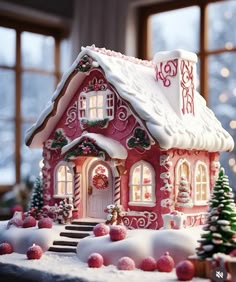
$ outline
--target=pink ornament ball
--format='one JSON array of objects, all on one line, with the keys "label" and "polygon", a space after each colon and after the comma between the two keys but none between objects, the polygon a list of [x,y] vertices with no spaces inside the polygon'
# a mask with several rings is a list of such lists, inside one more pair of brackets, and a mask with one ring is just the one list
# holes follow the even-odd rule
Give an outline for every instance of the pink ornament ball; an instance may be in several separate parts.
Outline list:
[{"label": "pink ornament ball", "polygon": [[168,252],[165,253],[165,254],[160,257],[157,261],[156,266],[158,271],[163,272],[171,272],[173,269],[175,265],[173,258],[170,256]]},{"label": "pink ornament ball", "polygon": [[52,228],[52,220],[48,217],[46,218],[41,218],[38,222],[38,227],[39,229],[44,228],[50,228],[48,229]]},{"label": "pink ornament ball", "polygon": [[120,270],[128,270],[128,271],[136,269],[135,268],[135,262],[129,257],[123,257],[118,260],[117,268]]},{"label": "pink ornament ball", "polygon": [[110,228],[110,237],[111,241],[119,241],[125,239],[127,235],[127,230],[125,226],[121,225],[112,225]]},{"label": "pink ornament ball", "polygon": [[22,227],[23,223],[23,220],[19,218],[15,217],[17,218],[13,218],[8,221],[7,228],[8,229],[13,226],[16,227]]},{"label": "pink ornament ball", "polygon": [[107,224],[103,223],[101,223],[97,224],[93,229],[93,232],[96,237],[108,235],[106,234],[109,234],[110,230],[109,226]]},{"label": "pink ornament ball", "polygon": [[92,253],[88,258],[87,262],[89,267],[92,268],[99,268],[103,265],[104,261],[104,260],[101,254],[97,253]]},{"label": "pink ornament ball", "polygon": [[22,227],[24,228],[28,228],[36,226],[36,219],[32,216],[28,216],[24,219]]},{"label": "pink ornament ball", "polygon": [[186,260],[179,262],[176,266],[176,273],[178,280],[183,281],[187,281],[192,280],[193,276],[194,278],[195,269],[193,263],[188,260]]},{"label": "pink ornament ball", "polygon": [[5,243],[1,243],[0,246],[0,255],[2,255],[9,254],[13,252],[13,248],[10,243],[4,242]]},{"label": "pink ornament ball", "polygon": [[28,259],[32,260],[35,259],[40,259],[43,253],[43,252],[42,248],[38,245],[33,244],[31,247],[29,247],[26,254]]},{"label": "pink ornament ball", "polygon": [[145,258],[144,258],[141,263],[140,268],[141,269],[144,271],[154,271],[156,268],[156,261],[153,257],[149,256]]},{"label": "pink ornament ball", "polygon": [[233,257],[236,257],[236,249],[235,249],[231,251],[229,255]]}]

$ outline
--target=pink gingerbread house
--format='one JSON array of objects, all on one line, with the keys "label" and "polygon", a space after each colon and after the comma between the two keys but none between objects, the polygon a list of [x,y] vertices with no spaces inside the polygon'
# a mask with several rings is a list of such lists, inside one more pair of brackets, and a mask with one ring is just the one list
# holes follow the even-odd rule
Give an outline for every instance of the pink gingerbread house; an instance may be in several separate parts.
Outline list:
[{"label": "pink gingerbread house", "polygon": [[58,86],[49,103],[35,124],[26,133],[26,144],[32,148],[43,148],[43,165],[42,172],[44,186],[43,190],[44,204],[52,206],[60,200],[66,198],[73,199],[73,218],[105,218],[104,209],[110,204],[122,205],[125,214],[123,220],[127,226],[135,228],[150,228],[157,229],[163,226],[163,215],[180,213],[185,215],[187,225],[201,224],[207,210],[207,202],[219,168],[219,152],[232,150],[234,145],[233,139],[223,128],[200,94],[195,90],[197,55],[181,50],[157,53],[153,61],[145,61],[108,50],[91,46],[83,49]]}]

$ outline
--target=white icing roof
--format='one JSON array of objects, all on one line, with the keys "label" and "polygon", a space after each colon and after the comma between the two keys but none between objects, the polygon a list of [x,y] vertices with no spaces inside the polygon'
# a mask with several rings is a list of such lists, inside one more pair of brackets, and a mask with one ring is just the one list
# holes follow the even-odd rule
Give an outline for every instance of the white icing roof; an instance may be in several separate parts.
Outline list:
[{"label": "white icing roof", "polygon": [[[37,130],[43,124],[45,120],[52,112],[55,100],[59,94],[68,77],[73,71],[82,57],[87,54],[97,62],[103,70],[108,81],[114,86],[121,98],[130,103],[144,123],[153,137],[159,144],[161,148],[166,149],[174,148],[185,149],[207,150],[212,152],[219,151],[230,151],[234,148],[234,143],[233,139],[226,130],[222,128],[221,124],[217,119],[212,111],[207,107],[204,98],[195,90],[195,116],[187,116],[182,117],[178,116],[166,97],[161,91],[155,78],[154,64],[129,57],[124,56],[119,53],[93,47],[85,47],[81,52],[67,73],[64,75],[49,104],[38,120],[26,134],[26,143],[33,147],[42,146],[42,144],[48,137],[54,127],[61,116],[58,114],[50,117],[45,128],[41,130]],[[67,106],[71,98],[82,81],[86,77],[84,73],[79,72],[72,80],[68,88],[64,96],[58,103],[58,111]]]},{"label": "white icing roof", "polygon": [[125,148],[117,141],[113,139],[106,137],[105,136],[101,134],[91,133],[84,132],[81,136],[75,139],[70,143],[63,147],[61,153],[64,154],[66,153],[72,148],[79,143],[83,138],[87,137],[95,140],[97,145],[106,152],[107,152],[110,157],[113,158],[122,159],[126,159],[127,157],[127,152]]}]

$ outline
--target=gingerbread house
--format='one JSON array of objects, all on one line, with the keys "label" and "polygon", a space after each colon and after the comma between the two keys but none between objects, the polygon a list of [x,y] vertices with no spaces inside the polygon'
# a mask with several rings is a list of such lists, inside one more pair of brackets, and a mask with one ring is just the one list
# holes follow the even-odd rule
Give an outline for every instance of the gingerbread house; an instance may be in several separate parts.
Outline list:
[{"label": "gingerbread house", "polygon": [[157,229],[163,226],[163,215],[181,213],[185,215],[187,225],[201,224],[207,209],[207,203],[218,172],[220,151],[232,151],[234,144],[232,137],[224,130],[212,111],[207,107],[204,99],[196,90],[196,71],[197,55],[181,50],[157,53],[153,61],[144,61],[102,48],[91,46],[83,49],[69,70],[63,77],[47,106],[36,122],[26,133],[26,144],[32,148],[43,148],[43,196],[45,205],[53,205],[60,200],[66,198],[73,199],[73,218],[105,218],[104,210],[108,204],[122,205],[125,214],[123,220],[127,226],[135,228],[150,228]]}]

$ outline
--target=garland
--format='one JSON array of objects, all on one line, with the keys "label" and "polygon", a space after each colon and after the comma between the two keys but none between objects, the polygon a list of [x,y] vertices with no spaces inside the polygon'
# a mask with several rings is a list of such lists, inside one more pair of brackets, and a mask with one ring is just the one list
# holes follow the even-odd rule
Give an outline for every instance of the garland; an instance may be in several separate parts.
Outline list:
[{"label": "garland", "polygon": [[106,118],[102,120],[94,120],[90,121],[86,119],[82,119],[81,121],[81,125],[83,129],[86,129],[90,127],[93,127],[106,128],[108,124],[109,119],[107,118]]},{"label": "garland", "polygon": [[132,137],[131,137],[127,140],[127,144],[128,148],[132,149],[136,147],[139,147],[143,149],[149,149],[151,144],[149,139],[145,131],[139,127],[138,127],[134,129],[134,132]]}]

